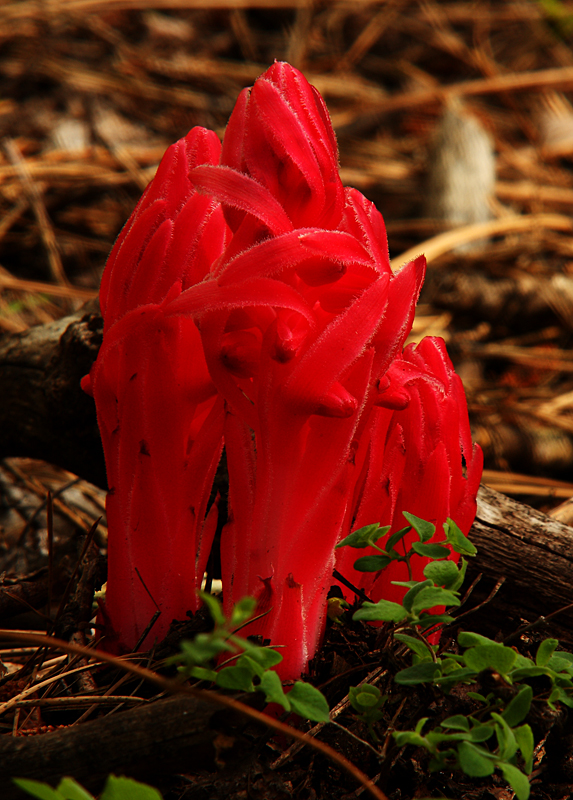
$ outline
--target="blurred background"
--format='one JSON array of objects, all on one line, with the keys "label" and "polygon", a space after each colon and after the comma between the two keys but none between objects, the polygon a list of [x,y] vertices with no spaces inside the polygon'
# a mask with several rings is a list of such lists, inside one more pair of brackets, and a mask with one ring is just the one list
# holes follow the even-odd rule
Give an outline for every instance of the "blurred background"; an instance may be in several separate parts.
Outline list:
[{"label": "blurred background", "polygon": [[[573,67],[573,4],[554,0],[467,2],[424,0],[333,0],[313,3],[303,0],[5,0],[0,6],[0,332],[9,335],[77,311],[88,299],[95,298],[107,254],[168,145],[197,125],[212,128],[221,136],[237,95],[277,58],[299,67],[325,98],[339,140],[342,179],[376,202],[386,221],[391,256],[395,267],[422,251],[428,256],[428,273],[412,337],[442,335],[466,387],[474,436],[486,453],[484,483],[568,520],[568,510],[553,510],[573,494]],[[18,470],[36,484],[39,499],[47,486],[59,491],[74,478],[23,459],[5,459],[3,469],[15,482]]]}]

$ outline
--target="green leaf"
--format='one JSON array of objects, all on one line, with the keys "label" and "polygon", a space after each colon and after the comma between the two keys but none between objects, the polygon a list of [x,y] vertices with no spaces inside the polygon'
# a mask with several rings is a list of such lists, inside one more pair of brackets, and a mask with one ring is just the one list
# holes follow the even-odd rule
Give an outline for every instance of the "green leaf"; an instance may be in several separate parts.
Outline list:
[{"label": "green leaf", "polygon": [[193,667],[189,672],[190,677],[211,682],[215,682],[217,678],[218,673],[214,670],[207,669],[202,667]]},{"label": "green leaf", "polygon": [[518,748],[516,739],[512,730],[500,714],[493,712],[491,714],[493,720],[497,723],[496,728],[496,734],[498,741],[499,750],[498,754],[499,758],[505,761],[512,759],[516,753]]},{"label": "green leaf", "polygon": [[514,733],[517,743],[525,764],[525,769],[526,773],[531,774],[533,763],[534,743],[534,739],[531,727],[526,724],[514,729]]},{"label": "green leaf", "polygon": [[556,672],[565,672],[569,673],[573,672],[573,664],[567,659],[562,656],[570,655],[559,650],[553,654],[549,660],[547,667]]},{"label": "green leaf", "polygon": [[463,658],[456,654],[451,653],[447,653],[447,655],[444,654],[441,660],[441,665],[442,673],[446,675],[456,671],[460,671],[462,668]]},{"label": "green leaf", "polygon": [[424,588],[416,595],[412,604],[411,613],[418,614],[422,611],[439,605],[450,606],[460,606],[460,598],[453,593],[440,587],[431,586]]},{"label": "green leaf", "polygon": [[445,742],[458,742],[468,740],[469,736],[468,732],[464,731],[453,733],[445,733],[435,730],[427,734],[426,738],[432,746],[438,745]]},{"label": "green leaf", "polygon": [[516,652],[510,648],[499,644],[494,644],[490,645],[478,645],[467,650],[464,654],[465,665],[478,672],[489,669],[502,675],[507,679],[507,675],[516,661]]},{"label": "green leaf", "polygon": [[220,638],[207,633],[200,633],[195,637],[193,641],[188,640],[184,640],[180,642],[181,654],[185,662],[189,665],[201,664],[214,658],[221,653],[233,650],[232,646]]},{"label": "green leaf", "polygon": [[255,688],[252,681],[253,675],[253,671],[246,666],[231,666],[223,669],[217,673],[216,684],[222,688],[230,689],[240,691],[253,692]]},{"label": "green leaf", "polygon": [[372,708],[376,706],[378,699],[372,695],[366,692],[360,692],[356,697],[356,704],[364,710]]},{"label": "green leaf", "polygon": [[467,692],[468,697],[484,704],[487,704],[487,699],[482,694],[475,692]]},{"label": "green leaf", "polygon": [[358,558],[354,563],[354,568],[359,571],[368,572],[376,572],[384,569],[392,562],[390,556],[384,555],[371,555]]},{"label": "green leaf", "polygon": [[542,667],[547,665],[551,658],[559,642],[557,639],[548,638],[541,642],[538,648],[535,660],[536,665]]},{"label": "green leaf", "polygon": [[460,646],[465,648],[477,645],[500,645],[493,640],[479,634],[467,631],[461,631],[458,635],[457,641]]},{"label": "green leaf", "polygon": [[470,734],[471,741],[476,742],[480,742],[487,741],[494,734],[495,730],[493,723],[487,724],[477,724],[471,729]]},{"label": "green leaf", "polygon": [[433,662],[427,662],[425,661],[402,670],[397,673],[394,678],[396,682],[402,685],[413,685],[423,683],[432,682],[436,676],[440,671],[439,665]]},{"label": "green leaf", "polygon": [[467,568],[468,563],[462,556],[461,561],[461,566],[458,571],[458,578],[449,585],[445,587],[452,591],[458,591],[463,584],[465,579]]},{"label": "green leaf", "polygon": [[565,669],[568,671],[573,671],[573,654],[565,651],[558,651],[553,654],[548,665],[553,669],[555,669],[552,664],[553,664],[553,659],[559,659],[560,662],[568,666],[561,666],[560,669]]},{"label": "green leaf", "polygon": [[389,601],[381,600],[377,603],[372,603],[365,601],[362,607],[355,612],[352,620],[399,622],[407,617],[407,611],[402,605]]},{"label": "green leaf", "polygon": [[452,547],[454,551],[466,556],[475,556],[477,553],[477,549],[463,533],[454,521],[449,518],[443,526],[446,536],[446,540]]},{"label": "green leaf", "polygon": [[58,785],[57,790],[67,800],[93,800],[93,796],[71,777],[63,777]]},{"label": "green leaf", "polygon": [[466,731],[470,731],[470,726],[469,721],[466,716],[462,715],[456,715],[443,720],[440,724],[441,727],[450,729]]},{"label": "green leaf", "polygon": [[104,790],[100,797],[100,800],[162,800],[161,795],[157,789],[129,778],[110,775],[107,780]]},{"label": "green leaf", "polygon": [[287,696],[293,711],[306,719],[317,722],[330,722],[328,702],[322,693],[312,685],[301,681],[297,681]]},{"label": "green leaf", "polygon": [[425,725],[429,718],[430,717],[421,717],[417,722],[415,728],[415,732],[419,734],[421,734],[422,731]]},{"label": "green leaf", "polygon": [[465,740],[458,745],[458,755],[460,766],[464,773],[471,777],[485,777],[493,773],[495,767],[494,756],[482,748],[475,745]]},{"label": "green leaf", "polygon": [[419,619],[419,625],[424,632],[433,627],[440,624],[448,624],[456,619],[450,615],[444,614],[437,614],[422,612]]},{"label": "green leaf", "polygon": [[234,669],[239,668],[248,671],[252,679],[255,675],[260,678],[264,674],[265,670],[259,663],[250,657],[250,653],[243,653],[237,660],[235,665],[225,669]]},{"label": "green leaf", "polygon": [[530,707],[533,695],[533,689],[528,685],[524,685],[517,695],[511,700],[502,715],[503,718],[510,727],[514,727],[523,721],[529,712]]},{"label": "green leaf", "polygon": [[225,625],[226,620],[220,603],[218,599],[212,595],[203,591],[199,591],[199,595],[207,607],[210,614],[213,620],[217,626],[222,627]]},{"label": "green leaf", "polygon": [[411,612],[414,601],[416,597],[423,589],[433,587],[433,582],[430,580],[419,582],[401,582],[393,581],[393,585],[412,586],[405,595],[402,601],[403,606],[409,612]]},{"label": "green leaf", "polygon": [[427,747],[427,740],[422,736],[420,734],[413,731],[400,731],[392,733],[398,747],[402,747],[407,745],[411,745],[417,747]]},{"label": "green leaf", "polygon": [[418,542],[413,542],[411,548],[416,553],[421,556],[436,559],[444,559],[451,555],[451,550],[438,544],[430,543],[426,544]]},{"label": "green leaf", "polygon": [[362,686],[350,687],[348,695],[350,703],[354,709],[360,713],[368,712],[379,705],[381,700],[381,692],[377,687],[367,684],[363,684]]},{"label": "green leaf", "polygon": [[451,586],[459,577],[459,571],[455,563],[449,560],[444,561],[437,561],[427,564],[423,572],[424,576],[432,581],[435,585],[444,587],[451,590]]},{"label": "green leaf", "polygon": [[378,523],[365,526],[355,531],[350,534],[337,544],[335,549],[344,546],[351,546],[355,548],[365,548],[374,544],[389,532],[390,526],[381,527]]},{"label": "green leaf", "polygon": [[394,639],[404,644],[417,655],[420,659],[433,661],[432,647],[420,639],[401,633],[394,633]]},{"label": "green leaf", "polygon": [[259,666],[263,671],[271,668],[277,665],[283,660],[283,656],[277,651],[271,648],[254,645],[247,648],[245,655]]},{"label": "green leaf", "polygon": [[63,795],[58,791],[50,786],[46,783],[30,779],[14,778],[13,781],[21,789],[39,800],[64,800]]},{"label": "green leaf", "polygon": [[446,675],[439,675],[434,681],[446,691],[448,691],[451,687],[464,682],[473,682],[476,677],[476,673],[474,670],[467,668],[457,670]]},{"label": "green leaf", "polygon": [[411,531],[411,526],[408,526],[401,529],[389,537],[384,546],[384,549],[389,553],[396,548],[395,546],[407,533]]},{"label": "green leaf", "polygon": [[534,666],[534,663],[532,659],[526,657],[519,653],[516,653],[516,659],[514,669],[530,667]]},{"label": "green leaf", "polygon": [[403,515],[418,534],[421,542],[426,542],[430,540],[436,531],[436,527],[430,522],[422,519],[408,512],[403,512]]},{"label": "green leaf", "polygon": [[573,709],[573,696],[564,689],[560,687],[555,687],[552,691],[547,701],[548,705],[555,711],[555,707],[554,703],[557,701],[562,703],[568,707]]},{"label": "green leaf", "polygon": [[518,768],[511,764],[503,762],[499,762],[498,766],[507,782],[511,787],[515,793],[517,800],[528,800],[530,793],[530,786],[528,778]]},{"label": "green leaf", "polygon": [[255,598],[249,596],[245,596],[238,601],[234,606],[231,613],[229,624],[232,629],[240,627],[252,617],[256,608],[257,602]]},{"label": "green leaf", "polygon": [[282,706],[287,712],[291,710],[291,706],[287,696],[284,692],[281,680],[276,671],[268,670],[262,675],[258,689],[265,693],[266,703],[276,703]]},{"label": "green leaf", "polygon": [[548,674],[548,668],[544,667],[533,667],[528,667],[511,670],[512,680],[516,680],[518,681],[524,678],[530,678],[537,677]]}]

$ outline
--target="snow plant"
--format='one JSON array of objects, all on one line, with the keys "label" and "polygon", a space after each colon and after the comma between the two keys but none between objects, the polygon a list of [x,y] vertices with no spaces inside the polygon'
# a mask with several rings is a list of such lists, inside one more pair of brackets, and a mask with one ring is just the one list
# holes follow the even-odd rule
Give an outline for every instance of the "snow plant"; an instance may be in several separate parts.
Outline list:
[{"label": "snow plant", "polygon": [[[198,592],[216,530],[219,500],[208,504],[216,468],[225,446],[229,475],[229,509],[221,543],[225,614],[245,595],[256,597],[258,619],[246,630],[285,648],[278,670],[283,678],[298,678],[315,652],[324,626],[326,598],[335,564],[334,546],[356,526],[378,522],[393,530],[406,510],[440,525],[451,516],[466,534],[473,520],[482,463],[480,449],[472,447],[464,392],[440,338],[404,349],[426,268],[423,255],[392,273],[383,218],[361,193],[340,183],[336,140],[324,100],[296,68],[277,62],[238,98],[221,144],[214,133],[198,127],[168,149],[155,176],[120,235],[107,262],[99,292],[105,332],[98,358],[82,385],[95,398],[108,475],[109,566],[106,611],[109,633],[123,649],[135,646],[155,609],[151,595],[163,613],[151,636],[162,636],[172,620],[198,608]],[[358,574],[343,554],[337,566],[363,585],[373,600],[385,596],[399,601],[404,589],[389,582],[407,578],[394,563],[382,576]]]}]

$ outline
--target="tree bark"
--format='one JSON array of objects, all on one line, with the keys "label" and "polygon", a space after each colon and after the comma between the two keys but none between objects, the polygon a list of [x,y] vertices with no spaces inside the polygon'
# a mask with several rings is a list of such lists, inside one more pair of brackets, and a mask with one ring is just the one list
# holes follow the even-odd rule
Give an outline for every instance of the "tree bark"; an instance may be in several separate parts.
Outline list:
[{"label": "tree bark", "polygon": [[[494,634],[499,631],[508,636],[524,621],[533,622],[573,603],[573,528],[482,485],[478,494],[478,511],[469,535],[479,552],[468,566],[468,579],[475,578],[479,573],[483,576],[474,593],[474,598],[468,605],[485,598],[497,581],[503,578],[504,582],[494,600],[478,611],[480,628],[484,625]],[[545,624],[539,626],[543,632],[555,635],[565,644],[573,645],[573,607],[557,613]],[[470,616],[466,625],[470,630],[473,622]]]},{"label": "tree bark", "polygon": [[[12,783],[12,778],[19,777],[57,783],[63,776],[73,774],[74,778],[91,791],[99,793],[108,774],[115,773],[134,776],[143,780],[167,774],[172,770],[199,770],[215,766],[218,733],[213,724],[221,715],[217,706],[194,698],[179,695],[73,726],[40,735],[12,737],[8,735],[0,736],[0,794],[3,800],[21,800],[23,793]],[[233,740],[225,740],[225,745],[232,746]]]},{"label": "tree bark", "polygon": [[0,458],[11,456],[37,458],[60,466],[103,488],[107,487],[103,452],[98,431],[94,401],[81,390],[80,380],[88,372],[96,358],[102,338],[103,324],[97,304],[90,304],[75,314],[45,325],[40,325],[18,334],[3,334],[0,338]]}]

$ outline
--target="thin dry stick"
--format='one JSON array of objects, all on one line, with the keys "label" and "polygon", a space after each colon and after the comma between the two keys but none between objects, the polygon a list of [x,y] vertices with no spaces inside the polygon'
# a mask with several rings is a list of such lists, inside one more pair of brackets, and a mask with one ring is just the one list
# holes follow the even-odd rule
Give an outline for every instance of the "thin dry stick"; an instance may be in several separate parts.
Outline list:
[{"label": "thin dry stick", "polygon": [[[208,9],[265,8],[277,9],[282,8],[295,8],[306,4],[306,0],[44,0],[40,7],[40,14],[37,0],[28,0],[23,2],[16,3],[2,10],[0,17],[8,21],[30,18],[36,19],[43,16],[50,17],[54,15],[69,14],[79,15],[101,13],[109,13],[116,11],[154,9]],[[354,0],[358,3],[362,1],[366,5],[370,5],[371,0]]]},{"label": "thin dry stick", "polygon": [[461,227],[435,236],[408,250],[400,256],[392,260],[392,268],[395,270],[423,253],[426,257],[427,262],[434,261],[440,256],[455,249],[461,245],[493,235],[499,235],[546,228],[554,230],[573,231],[573,221],[569,216],[547,213],[523,215],[517,215]]},{"label": "thin dry stick", "polygon": [[[335,750],[321,741],[313,738],[234,699],[211,691],[195,689],[184,685],[175,680],[162,677],[150,670],[122,660],[101,651],[70,644],[54,637],[38,634],[0,629],[0,639],[36,644],[40,647],[52,647],[66,652],[79,654],[87,658],[113,665],[137,676],[148,680],[165,691],[189,695],[205,701],[226,707],[246,716],[291,738],[297,739],[319,751],[350,774],[378,800],[388,800],[387,796],[356,766]],[[0,706],[0,712],[4,710],[8,702],[14,705],[14,698]]]},{"label": "thin dry stick", "polygon": [[81,300],[87,300],[94,299],[98,294],[97,290],[86,289],[69,285],[65,286],[61,285],[56,285],[38,281],[30,281],[16,278],[3,271],[0,275],[0,290],[2,288],[34,294],[47,294],[56,297],[73,298]]},{"label": "thin dry stick", "polygon": [[10,161],[16,169],[22,183],[23,188],[31,203],[34,211],[43,241],[47,251],[52,277],[57,284],[65,286],[70,285],[63,268],[54,231],[46,210],[40,191],[28,172],[25,161],[12,139],[6,138],[4,142],[4,148]]},{"label": "thin dry stick", "polygon": [[[33,684],[5,702],[0,704],[0,715],[2,715],[16,706],[19,701],[25,699],[36,692],[73,674],[93,668],[95,665],[92,664],[72,669],[63,673],[59,672],[49,678],[38,683]],[[47,641],[52,637],[44,636]],[[102,663],[100,658],[96,665]]]},{"label": "thin dry stick", "polygon": [[17,708],[25,707],[46,706],[61,708],[72,708],[76,706],[93,705],[108,705],[129,704],[138,705],[151,702],[146,698],[129,695],[128,696],[118,695],[111,696],[105,695],[75,695],[70,697],[42,698],[18,700],[16,704]]},{"label": "thin dry stick", "polygon": [[445,101],[450,96],[468,96],[517,91],[558,89],[567,90],[573,86],[573,66],[558,67],[527,72],[503,74],[481,79],[458,82],[448,87],[438,86],[406,93],[400,93],[388,98],[385,102],[366,110],[362,116],[369,119],[385,114],[411,108],[432,104],[439,100]]}]

